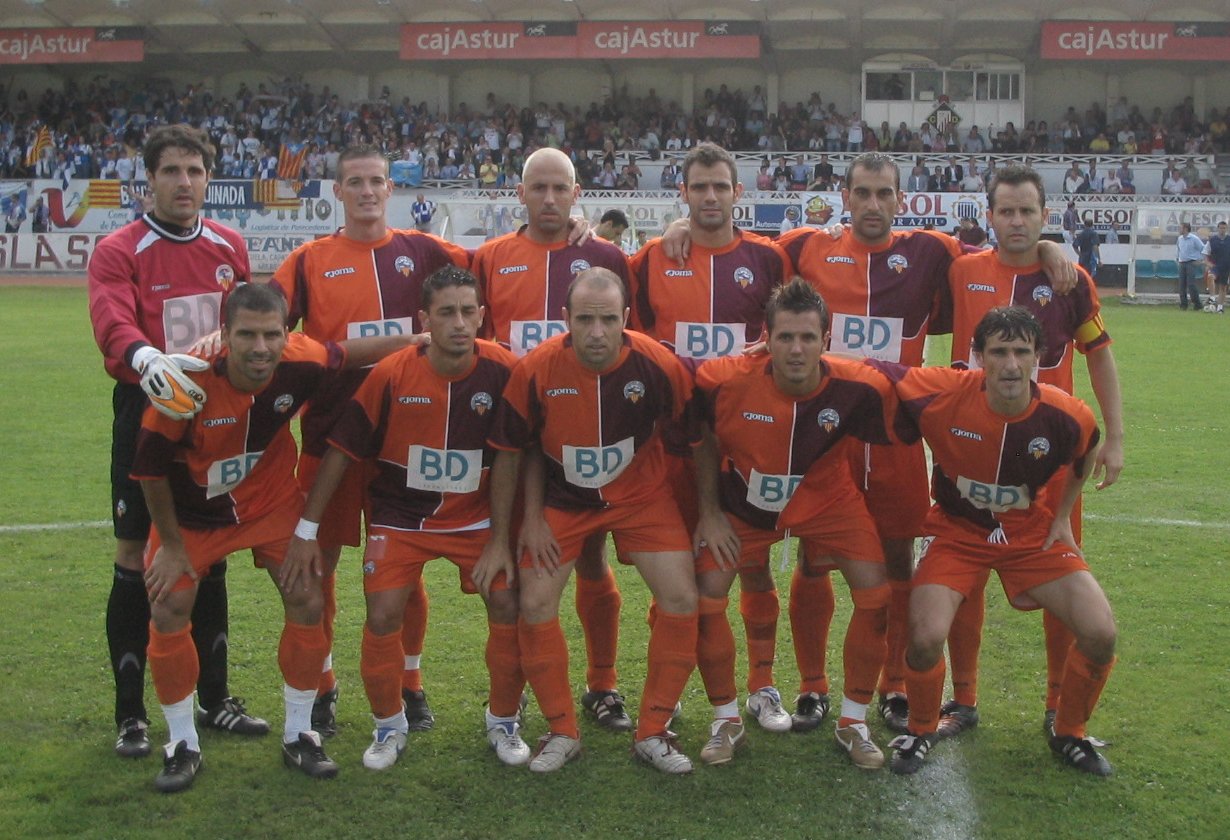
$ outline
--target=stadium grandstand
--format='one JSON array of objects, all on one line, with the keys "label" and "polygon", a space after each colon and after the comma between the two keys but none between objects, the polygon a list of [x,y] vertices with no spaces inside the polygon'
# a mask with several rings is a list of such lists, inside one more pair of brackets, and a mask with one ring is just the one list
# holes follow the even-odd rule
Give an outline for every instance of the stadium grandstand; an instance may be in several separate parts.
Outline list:
[{"label": "stadium grandstand", "polygon": [[342,6],[322,0],[1,0],[0,185],[7,233],[48,237],[3,248],[5,270],[82,270],[95,236],[116,229],[140,211],[144,175],[138,151],[151,126],[182,120],[207,129],[220,150],[206,212],[246,233],[256,270],[270,271],[299,241],[333,230],[339,220],[329,185],[340,149],[359,141],[383,147],[399,189],[390,218],[411,227],[409,205],[420,192],[437,204],[434,231],[469,246],[520,223],[515,188],[524,156],[539,146],[558,146],[573,155],[586,194],[580,209],[594,221],[609,208],[629,212],[628,251],[677,216],[678,159],[694,143],[710,139],[734,151],[747,189],[738,224],[775,234],[784,225],[840,220],[841,175],[854,153],[875,149],[895,155],[911,201],[899,225],[950,227],[981,208],[975,200],[995,166],[1024,158],[1041,171],[1053,196],[1047,234],[1062,236],[1064,197],[1117,243],[1103,249],[1107,281],[1137,287],[1134,268],[1170,257],[1180,220],[1206,230],[1225,218],[1230,184],[1230,2],[1133,2],[1092,7],[1064,2],[887,3],[874,7],[848,2],[604,3],[582,0],[532,4],[485,0],[446,5],[400,0],[363,0]]}]

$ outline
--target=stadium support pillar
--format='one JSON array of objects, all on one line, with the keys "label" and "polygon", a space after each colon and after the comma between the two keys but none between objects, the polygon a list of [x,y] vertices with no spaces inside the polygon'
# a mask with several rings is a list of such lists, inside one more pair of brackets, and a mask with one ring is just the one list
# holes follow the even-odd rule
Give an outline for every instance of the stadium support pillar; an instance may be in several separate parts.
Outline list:
[{"label": "stadium support pillar", "polygon": [[691,113],[695,107],[695,74],[692,72],[684,72],[680,74],[679,85],[679,99],[681,107],[684,113]]},{"label": "stadium support pillar", "polygon": [[766,107],[770,113],[775,113],[781,100],[780,95],[780,74],[776,73],[770,73],[766,75],[765,86]]},{"label": "stadium support pillar", "polygon": [[436,98],[436,111],[448,114],[452,114],[451,89],[451,78],[445,74],[441,74],[437,76],[436,85],[437,89]]},{"label": "stadium support pillar", "polygon": [[519,101],[529,104],[535,101],[532,96],[532,79],[529,73],[519,73],[517,84]]},{"label": "stadium support pillar", "polygon": [[1197,76],[1192,78],[1192,86],[1191,93],[1193,101],[1193,106],[1195,114],[1203,114],[1207,112],[1208,104],[1207,86],[1206,79],[1202,77]]}]

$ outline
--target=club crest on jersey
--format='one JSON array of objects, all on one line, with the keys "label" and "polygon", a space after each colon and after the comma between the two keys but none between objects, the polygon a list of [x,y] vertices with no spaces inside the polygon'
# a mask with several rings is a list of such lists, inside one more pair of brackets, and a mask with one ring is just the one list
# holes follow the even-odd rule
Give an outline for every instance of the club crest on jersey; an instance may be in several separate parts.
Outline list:
[{"label": "club crest on jersey", "polygon": [[1049,454],[1051,446],[1049,440],[1043,437],[1036,437],[1028,443],[1027,450],[1030,455],[1037,460],[1042,458]]},{"label": "club crest on jersey", "polygon": [[285,413],[291,409],[294,403],[294,399],[292,395],[287,393],[279,396],[274,400],[273,407],[274,411],[280,414]]},{"label": "club crest on jersey", "polygon": [[733,277],[735,281],[741,288],[745,289],[754,282],[754,274],[748,267],[740,267],[734,271]]},{"label": "club crest on jersey", "polygon": [[1033,300],[1043,307],[1052,301],[1054,294],[1053,289],[1049,286],[1038,286],[1033,290],[1032,295]]},{"label": "club crest on jersey", "polygon": [[629,382],[624,386],[623,395],[634,404],[638,403],[641,398],[644,397],[646,390],[644,384],[638,380],[634,380]]},{"label": "club crest on jersey", "polygon": [[216,281],[220,287],[228,290],[234,281],[235,275],[233,267],[228,264],[221,264],[216,268],[215,275]]},{"label": "club crest on jersey", "polygon": [[403,255],[396,258],[394,265],[395,269],[404,276],[408,277],[414,271],[415,267],[413,259],[408,256]]},{"label": "club crest on jersey", "polygon": [[819,413],[817,419],[818,424],[827,431],[831,432],[840,425],[840,417],[837,411],[830,408],[826,408]]},{"label": "club crest on jersey", "polygon": [[481,416],[493,407],[493,398],[488,392],[478,392],[471,398],[470,405],[471,409]]},{"label": "club crest on jersey", "polygon": [[574,275],[591,268],[591,264],[587,261],[583,259],[575,259],[570,265],[569,272]]},{"label": "club crest on jersey", "polygon": [[888,257],[887,262],[887,266],[896,273],[900,275],[909,268],[909,264],[907,258],[900,254],[893,254]]}]

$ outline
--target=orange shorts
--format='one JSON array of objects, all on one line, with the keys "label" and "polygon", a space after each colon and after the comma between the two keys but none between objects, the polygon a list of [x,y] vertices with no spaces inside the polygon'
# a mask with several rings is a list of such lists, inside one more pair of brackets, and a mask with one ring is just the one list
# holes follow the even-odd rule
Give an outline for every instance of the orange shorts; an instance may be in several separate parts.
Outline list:
[{"label": "orange shorts", "polygon": [[[250,522],[208,530],[181,528],[183,542],[194,571],[200,576],[213,565],[226,558],[229,553],[251,548],[255,567],[262,568],[281,563],[301,514],[301,502],[281,505],[268,514]],[[156,552],[162,543],[156,527],[151,529],[144,556],[144,567],[148,570]],[[194,583],[188,575],[182,575],[172,591],[179,591],[193,587]]]},{"label": "orange shorts", "polygon": [[[491,532],[487,528],[461,532],[438,532],[406,531],[376,526],[370,529],[363,558],[364,592],[369,593],[416,586],[421,579],[423,567],[426,563],[437,558],[445,558],[457,566],[461,590],[468,594],[475,594],[479,591],[470,577]],[[492,583],[492,590],[504,590],[510,588],[505,574],[500,573]]]},{"label": "orange shorts", "polygon": [[[561,550],[561,562],[571,562],[579,557],[583,541],[593,533],[608,532],[614,537],[617,554],[621,563],[629,563],[628,554],[635,552],[691,551],[691,538],[684,525],[675,501],[664,491],[661,497],[636,504],[618,505],[603,509],[566,510],[546,506],[544,516]],[[519,560],[522,568],[532,568],[533,564],[527,553]]]},{"label": "orange shorts", "polygon": [[1005,545],[988,543],[976,533],[955,529],[940,535],[924,537],[913,581],[914,587],[930,584],[944,585],[966,597],[982,585],[991,569],[997,573],[1010,603],[1017,609],[1028,610],[1037,609],[1039,605],[1025,594],[1031,589],[1079,571],[1089,571],[1088,566],[1079,552],[1067,545],[1058,543],[1045,550],[1041,547],[1045,536],[1032,535]]},{"label": "orange shorts", "polygon": [[[318,542],[323,546],[359,546],[361,542],[363,512],[367,509],[367,487],[373,475],[373,467],[370,461],[363,460],[351,463],[333,495],[322,517],[318,534]],[[297,481],[305,497],[310,492],[322,459],[303,453],[300,457],[297,469]]]},{"label": "orange shorts", "polygon": [[[830,570],[837,567],[830,561],[833,557],[883,563],[884,559],[880,542],[873,522],[863,504],[833,504],[830,509],[800,525],[789,529],[790,536],[798,538],[803,546],[803,561],[814,570]],[[757,528],[730,514],[726,515],[741,543],[740,569],[759,568],[768,564],[771,546],[786,537],[786,530],[770,530]],[[710,548],[701,549],[695,561],[696,574],[719,570]]]},{"label": "orange shorts", "polygon": [[695,530],[699,518],[698,497],[693,460],[689,457],[668,454],[666,458],[667,474],[666,480],[680,512],[686,530],[690,533]]},{"label": "orange shorts", "polygon": [[867,507],[882,539],[910,539],[924,534],[923,524],[931,504],[925,454],[921,442],[909,445],[873,446],[851,439],[848,452],[851,471],[856,484],[864,493]]}]

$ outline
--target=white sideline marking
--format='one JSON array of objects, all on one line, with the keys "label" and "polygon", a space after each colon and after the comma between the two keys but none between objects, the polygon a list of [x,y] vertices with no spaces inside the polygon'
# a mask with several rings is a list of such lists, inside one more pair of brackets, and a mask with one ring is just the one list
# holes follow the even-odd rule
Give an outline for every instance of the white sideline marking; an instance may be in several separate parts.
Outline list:
[{"label": "white sideline marking", "polygon": [[58,523],[30,524],[20,525],[8,525],[0,526],[0,533],[16,533],[60,531],[98,528],[110,526],[110,521],[101,521]]},{"label": "white sideline marking", "polygon": [[908,817],[913,835],[921,840],[950,840],[955,837],[978,838],[979,812],[969,781],[968,765],[961,749],[960,739],[947,739],[929,752],[926,764],[915,778],[923,783],[916,789],[910,789],[899,801],[898,810]]},{"label": "white sideline marking", "polygon": [[1206,528],[1220,530],[1230,529],[1230,522],[1207,522],[1195,520],[1149,517],[1136,517],[1124,514],[1096,514],[1084,513],[1083,518],[1087,520],[1126,524],[1138,524],[1171,527]]}]

